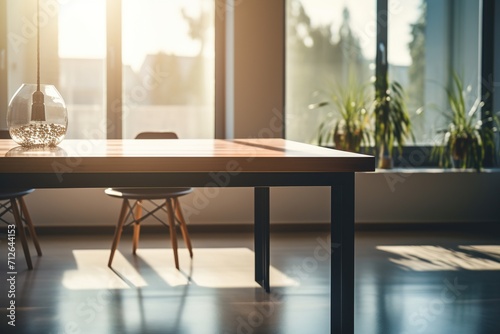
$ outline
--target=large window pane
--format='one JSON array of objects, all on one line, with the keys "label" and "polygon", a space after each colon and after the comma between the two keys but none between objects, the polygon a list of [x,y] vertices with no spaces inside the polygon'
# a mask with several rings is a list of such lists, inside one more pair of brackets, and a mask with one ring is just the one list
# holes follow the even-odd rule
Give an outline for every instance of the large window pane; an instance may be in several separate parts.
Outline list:
[{"label": "large window pane", "polygon": [[[68,126],[66,138],[106,138],[104,93],[105,21],[105,0],[74,0],[70,1],[40,1],[39,15],[40,35],[40,83],[54,84],[66,101],[68,112]],[[11,98],[22,83],[37,83],[37,63],[36,59],[37,41],[36,35],[37,13],[37,1],[7,1],[8,21],[8,58],[8,94]]]},{"label": "large window pane", "polygon": [[[105,0],[73,0],[71,1],[40,1],[39,15],[40,37],[40,83],[54,84],[63,97],[67,105],[69,119],[66,138],[106,138],[105,121],[104,94],[104,67],[103,60],[105,56],[105,28],[104,20]],[[7,1],[8,46],[7,51],[8,94],[11,98],[22,83],[37,83],[37,29],[37,1]]]},{"label": "large window pane", "polygon": [[323,101],[332,95],[339,86],[346,85],[351,79],[360,85],[369,85],[374,72],[374,66],[376,35],[376,1],[359,0],[347,1],[300,0],[287,0],[286,72],[286,138],[304,142],[317,143],[318,126],[326,119],[332,116],[332,105],[310,110],[307,106]]},{"label": "large window pane", "polygon": [[66,138],[75,138],[102,139],[106,138],[105,68],[106,50],[106,0],[74,0],[61,2],[59,12],[59,27],[58,31],[59,39],[59,90],[67,105],[68,111],[68,130]]},{"label": "large window pane", "polygon": [[[214,0],[168,1],[150,1],[122,0],[122,8],[123,62],[123,132],[123,138],[131,138],[141,131],[175,131],[183,138],[214,138],[214,97],[215,93],[214,76]],[[41,83],[54,83],[67,103],[69,120],[67,138],[106,138],[107,127],[114,125],[106,123],[106,55],[107,51],[106,30],[106,0],[74,0],[70,1],[41,1],[40,11],[41,41]],[[36,82],[36,2],[8,1],[8,96],[12,96],[22,83]]]},{"label": "large window pane", "polygon": [[143,1],[123,0],[122,8],[123,82],[123,138],[132,138],[141,131],[174,131],[182,138],[214,138],[214,98],[215,94],[214,75],[214,0],[171,0],[167,1],[159,0]]},{"label": "large window pane", "polygon": [[[440,144],[439,132],[447,126],[447,120],[444,115],[450,111],[445,90],[450,84],[453,72],[457,73],[469,91],[467,104],[470,108],[479,95],[480,55],[480,1],[462,0],[453,1],[439,0],[428,1],[424,0],[389,0],[388,39],[389,77],[403,85],[407,94],[407,100],[414,133],[418,145],[433,145]],[[406,144],[414,144],[410,140]]]},{"label": "large window pane", "polygon": [[[402,85],[407,95],[407,104],[412,124],[413,132],[420,142],[427,135],[424,122],[424,116],[422,113],[424,109],[425,70],[426,32],[426,5],[425,1],[419,0],[409,0],[402,2],[401,1],[389,0],[388,27],[388,48],[389,76],[391,81],[396,81]],[[442,22],[443,26],[447,23]]]},{"label": "large window pane", "polygon": [[[404,88],[417,145],[435,145],[440,142],[439,133],[447,126],[445,114],[449,109],[446,92],[454,71],[460,76],[469,92],[468,104],[472,105],[479,95],[480,51],[480,9],[481,1],[413,0],[404,1],[388,0],[388,12],[385,20],[375,22],[376,1],[367,0],[353,1],[287,0],[286,89],[287,138],[307,142],[317,143],[318,126],[325,120],[338,118],[331,105],[310,109],[308,105],[317,106],[318,102],[326,101],[340,87],[349,89],[350,79],[360,84],[368,84],[372,75],[377,29],[388,29],[388,43],[389,79],[398,81]],[[410,139],[407,144],[414,145]]]}]

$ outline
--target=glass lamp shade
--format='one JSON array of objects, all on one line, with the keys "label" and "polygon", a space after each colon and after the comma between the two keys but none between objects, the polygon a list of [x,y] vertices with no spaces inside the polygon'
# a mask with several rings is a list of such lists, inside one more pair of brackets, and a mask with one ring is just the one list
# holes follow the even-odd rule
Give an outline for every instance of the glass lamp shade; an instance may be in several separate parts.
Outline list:
[{"label": "glass lamp shade", "polygon": [[53,85],[40,85],[40,91],[37,92],[37,84],[22,84],[10,101],[7,114],[7,124],[11,138],[17,143],[24,147],[51,147],[55,146],[61,142],[66,134],[68,120],[67,117],[67,109],[64,101],[61,95]]}]

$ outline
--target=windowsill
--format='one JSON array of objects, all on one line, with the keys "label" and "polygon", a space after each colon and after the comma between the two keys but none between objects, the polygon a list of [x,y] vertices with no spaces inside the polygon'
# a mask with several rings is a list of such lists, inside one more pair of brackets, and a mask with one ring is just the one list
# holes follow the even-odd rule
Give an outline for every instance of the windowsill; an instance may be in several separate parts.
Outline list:
[{"label": "windowsill", "polygon": [[452,173],[500,173],[500,167],[490,168],[485,168],[478,172],[474,169],[470,168],[469,169],[447,168],[424,167],[422,168],[409,168],[398,167],[390,169],[381,169],[377,168],[374,173],[412,173],[429,174]]}]

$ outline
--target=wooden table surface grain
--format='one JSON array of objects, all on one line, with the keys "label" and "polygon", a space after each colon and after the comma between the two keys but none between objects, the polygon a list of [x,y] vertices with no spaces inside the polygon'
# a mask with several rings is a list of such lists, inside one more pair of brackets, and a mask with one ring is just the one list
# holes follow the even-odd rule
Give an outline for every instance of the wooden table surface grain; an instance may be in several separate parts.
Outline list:
[{"label": "wooden table surface grain", "polygon": [[47,173],[54,172],[54,165],[71,165],[73,172],[90,173],[115,172],[200,172],[223,171],[233,167],[242,172],[354,172],[374,170],[374,157],[310,145],[283,139],[240,139],[228,140],[206,139],[151,140],[64,140],[58,147],[46,149],[24,149],[11,140],[0,140],[0,173]]}]

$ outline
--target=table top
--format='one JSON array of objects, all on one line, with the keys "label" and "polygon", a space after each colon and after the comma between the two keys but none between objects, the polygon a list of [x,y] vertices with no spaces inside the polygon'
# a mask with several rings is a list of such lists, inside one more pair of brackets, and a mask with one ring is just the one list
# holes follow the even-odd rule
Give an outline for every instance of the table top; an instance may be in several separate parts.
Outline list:
[{"label": "table top", "polygon": [[67,167],[74,173],[99,173],[122,172],[126,173],[185,172],[202,172],[236,170],[240,172],[348,172],[373,171],[375,166],[374,157],[280,139],[238,139],[230,140],[208,139],[149,140],[76,140],[66,139],[59,146],[49,149],[24,149],[11,140],[0,140],[0,173],[53,173],[55,169]]}]

